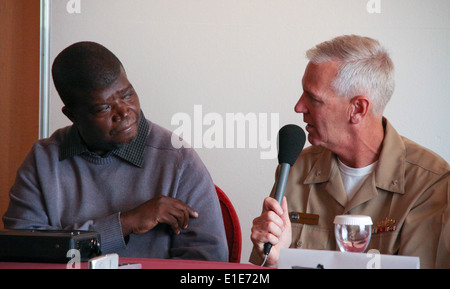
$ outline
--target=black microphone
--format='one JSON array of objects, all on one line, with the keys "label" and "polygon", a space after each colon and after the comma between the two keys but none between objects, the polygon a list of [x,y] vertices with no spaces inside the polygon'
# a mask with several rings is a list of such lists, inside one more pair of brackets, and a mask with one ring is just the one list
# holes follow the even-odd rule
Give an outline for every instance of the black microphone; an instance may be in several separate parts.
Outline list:
[{"label": "black microphone", "polygon": [[[274,198],[281,204],[284,195],[289,172],[290,168],[295,162],[302,150],[305,144],[306,136],[302,128],[293,124],[289,124],[284,126],[279,130],[278,137],[279,148],[278,155],[278,161],[280,165],[280,169],[276,185]],[[273,245],[269,243],[265,243],[264,248],[264,253],[266,257],[262,266],[264,265],[272,246]]]}]

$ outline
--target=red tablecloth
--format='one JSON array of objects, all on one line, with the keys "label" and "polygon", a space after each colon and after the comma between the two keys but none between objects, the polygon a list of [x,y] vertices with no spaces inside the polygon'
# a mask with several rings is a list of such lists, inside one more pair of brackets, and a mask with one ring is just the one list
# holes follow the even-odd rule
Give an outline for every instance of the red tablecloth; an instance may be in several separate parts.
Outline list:
[{"label": "red tablecloth", "polygon": [[[132,258],[120,258],[118,263],[134,263],[141,264],[143,269],[257,269],[261,267],[250,264],[243,264],[219,262],[200,261],[188,260],[158,259]],[[44,263],[29,263],[7,262],[0,262],[0,269],[66,269],[66,264]],[[88,262],[81,262],[81,269],[88,269]]]}]

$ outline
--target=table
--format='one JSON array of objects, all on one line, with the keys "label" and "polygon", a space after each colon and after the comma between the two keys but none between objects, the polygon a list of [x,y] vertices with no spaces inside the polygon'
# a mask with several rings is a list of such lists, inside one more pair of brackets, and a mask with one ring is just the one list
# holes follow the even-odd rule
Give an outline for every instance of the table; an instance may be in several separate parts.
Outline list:
[{"label": "table", "polygon": [[[134,258],[120,258],[118,263],[137,263],[142,265],[142,269],[259,269],[262,267],[256,265],[248,264],[231,263],[190,260],[160,259]],[[30,263],[8,262],[0,262],[0,269],[66,269],[66,264],[62,263]],[[88,269],[88,262],[81,262],[80,264],[81,269]]]}]

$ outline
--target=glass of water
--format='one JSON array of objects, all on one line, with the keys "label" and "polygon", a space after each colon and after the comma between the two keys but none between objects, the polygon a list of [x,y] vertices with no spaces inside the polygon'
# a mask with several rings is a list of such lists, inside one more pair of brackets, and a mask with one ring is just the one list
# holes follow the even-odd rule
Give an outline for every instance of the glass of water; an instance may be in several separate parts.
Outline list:
[{"label": "glass of water", "polygon": [[356,252],[360,253],[364,252],[368,245],[369,244],[372,232],[372,221],[371,217],[362,215],[339,215],[334,218],[335,230],[335,235],[336,241],[341,252]]}]

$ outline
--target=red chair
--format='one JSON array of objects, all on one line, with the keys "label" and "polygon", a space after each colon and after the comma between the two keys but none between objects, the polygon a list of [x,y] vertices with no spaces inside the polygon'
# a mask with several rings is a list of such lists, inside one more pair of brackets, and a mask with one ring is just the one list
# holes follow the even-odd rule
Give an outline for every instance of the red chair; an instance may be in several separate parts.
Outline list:
[{"label": "red chair", "polygon": [[217,193],[221,208],[224,223],[227,240],[229,251],[229,262],[240,263],[242,244],[242,237],[240,224],[238,216],[231,202],[225,193],[216,185],[215,187]]}]

